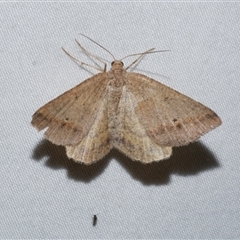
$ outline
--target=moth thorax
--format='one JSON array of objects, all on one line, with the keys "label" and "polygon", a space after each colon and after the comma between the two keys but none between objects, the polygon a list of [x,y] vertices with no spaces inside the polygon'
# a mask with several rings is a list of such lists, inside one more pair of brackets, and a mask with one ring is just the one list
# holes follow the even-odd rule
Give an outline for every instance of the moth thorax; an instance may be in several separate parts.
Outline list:
[{"label": "moth thorax", "polygon": [[113,121],[110,125],[109,127],[113,126],[114,124],[114,119],[117,114],[118,109],[121,96],[122,96],[122,87],[118,87],[108,86],[108,102],[107,100],[108,108],[108,118],[112,120]]}]

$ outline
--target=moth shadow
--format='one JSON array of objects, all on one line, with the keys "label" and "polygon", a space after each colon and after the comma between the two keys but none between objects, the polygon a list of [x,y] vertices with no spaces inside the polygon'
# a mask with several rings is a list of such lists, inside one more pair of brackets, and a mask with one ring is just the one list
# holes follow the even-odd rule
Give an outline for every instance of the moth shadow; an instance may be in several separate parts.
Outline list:
[{"label": "moth shadow", "polygon": [[83,164],[74,162],[73,160],[68,158],[66,154],[65,147],[55,145],[48,141],[44,139],[44,140],[40,141],[38,145],[35,148],[33,152],[32,157],[34,160],[39,161],[44,157],[48,157],[47,161],[45,163],[46,166],[51,168],[54,169],[66,169],[68,174],[68,177],[71,178],[75,180],[87,182],[91,181],[103,172],[109,162],[110,158],[106,157],[100,161],[94,164],[88,165]]},{"label": "moth shadow", "polygon": [[140,180],[142,183],[147,185],[154,184],[159,185],[164,184],[168,184],[170,181],[170,177],[172,174],[176,174],[184,176],[194,175],[204,171],[219,167],[219,164],[216,159],[213,153],[205,147],[202,143],[198,141],[182,147],[173,148],[173,155],[169,159],[158,162],[154,162],[149,164],[144,164],[138,161],[132,161],[124,155],[119,153],[116,158],[123,167],[131,174],[133,178]]},{"label": "moth shadow", "polygon": [[156,185],[167,184],[170,182],[170,177],[172,174],[176,174],[185,176],[197,174],[203,171],[219,167],[219,164],[211,151],[210,151],[200,142],[195,142],[183,147],[173,148],[173,154],[169,159],[158,162],[154,162],[149,164],[144,164],[138,161],[133,161],[123,154],[114,149],[104,158],[96,163],[90,165],[86,165],[74,162],[74,161],[67,158],[65,148],[61,146],[57,146],[46,140],[42,140],[35,148],[32,157],[34,160],[38,161],[47,156],[48,158],[44,165],[53,169],[59,169],[63,168],[67,170],[68,174],[68,177],[78,181],[83,181],[88,182],[92,180],[102,173],[108,164],[110,160],[115,159],[126,169],[133,178],[138,180],[147,185],[156,184]]}]

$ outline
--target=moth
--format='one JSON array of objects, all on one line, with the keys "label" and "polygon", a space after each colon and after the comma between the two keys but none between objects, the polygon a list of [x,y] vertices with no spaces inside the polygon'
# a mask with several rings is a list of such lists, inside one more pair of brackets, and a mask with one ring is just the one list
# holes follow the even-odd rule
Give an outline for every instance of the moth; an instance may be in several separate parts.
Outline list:
[{"label": "moth", "polygon": [[[132,72],[127,72],[128,69],[145,55],[150,53],[159,52],[151,49],[139,54],[127,55],[129,56],[138,55],[138,58],[129,66],[125,68],[122,60],[116,60],[112,54],[106,49],[91,39],[83,35],[110,53],[114,60],[111,64],[111,69],[106,72],[106,63],[104,63],[104,69],[99,73],[91,77],[48,103],[35,112],[32,118],[32,125],[39,130],[47,129],[44,135],[46,139],[57,145],[62,145],[66,147],[66,152],[67,156],[77,162],[87,164],[91,164],[101,159],[110,152],[111,148],[115,148],[133,160],[141,161],[143,163],[149,163],[169,158],[172,153],[172,147],[182,146],[197,140],[204,134],[221,125],[221,120],[214,111],[200,103],[143,74]],[[102,60],[96,57],[83,48],[81,44],[76,41],[83,51],[92,57],[102,62]],[[63,49],[70,57],[80,65],[91,66],[87,64],[79,61]]]}]

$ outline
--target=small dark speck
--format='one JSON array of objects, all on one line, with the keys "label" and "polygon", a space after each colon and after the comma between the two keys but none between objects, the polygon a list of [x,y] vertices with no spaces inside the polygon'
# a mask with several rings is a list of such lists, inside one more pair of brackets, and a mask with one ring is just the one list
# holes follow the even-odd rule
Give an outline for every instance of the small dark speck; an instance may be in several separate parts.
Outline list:
[{"label": "small dark speck", "polygon": [[182,127],[181,123],[180,122],[176,124],[176,127],[179,129],[183,128]]},{"label": "small dark speck", "polygon": [[173,119],[173,122],[176,122],[177,120],[178,119]]},{"label": "small dark speck", "polygon": [[167,101],[168,99],[168,97],[165,97],[164,100]]},{"label": "small dark speck", "polygon": [[210,114],[206,114],[206,116],[209,120],[210,119],[212,118]]},{"label": "small dark speck", "polygon": [[42,113],[38,113],[37,116],[38,117],[40,118],[44,116],[43,115]]},{"label": "small dark speck", "polygon": [[96,226],[97,222],[97,215],[94,215],[93,218],[93,224],[92,222],[93,226]]},{"label": "small dark speck", "polygon": [[65,120],[68,121],[70,119],[66,117]]}]

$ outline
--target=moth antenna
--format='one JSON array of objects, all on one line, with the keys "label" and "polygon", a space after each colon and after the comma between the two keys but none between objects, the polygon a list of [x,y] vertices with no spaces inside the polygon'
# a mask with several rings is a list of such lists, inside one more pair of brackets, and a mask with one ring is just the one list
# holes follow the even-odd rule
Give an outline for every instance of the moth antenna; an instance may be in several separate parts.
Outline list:
[{"label": "moth antenna", "polygon": [[84,52],[89,56],[99,61],[103,64],[104,64],[104,73],[106,70],[107,64],[102,60],[98,57],[88,51],[75,39],[76,42],[83,51]]},{"label": "moth antenna", "polygon": [[140,55],[136,60],[135,60],[126,68],[124,69],[126,70],[128,69],[137,62],[143,57],[147,54],[161,52],[165,52],[170,51],[172,50],[160,50],[152,51],[156,48],[152,48],[142,53],[131,54],[126,56],[125,57],[120,60],[122,60],[128,57]]},{"label": "moth antenna", "polygon": [[[62,47],[62,50],[74,61],[81,67],[83,66],[87,66],[95,69],[101,72],[106,72],[106,63],[104,63],[104,69],[101,69],[97,67],[86,63],[81,61],[74,57],[70,54]],[[98,57],[97,59],[99,60]],[[100,61],[102,62],[101,59]]]},{"label": "moth antenna", "polygon": [[89,37],[85,35],[80,33],[80,35],[81,35],[88,39],[103,49],[107,52],[112,56],[114,60],[116,60],[113,54],[107,49],[95,41]]}]

